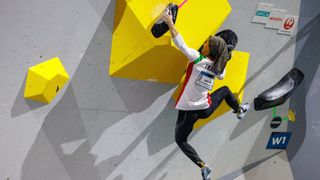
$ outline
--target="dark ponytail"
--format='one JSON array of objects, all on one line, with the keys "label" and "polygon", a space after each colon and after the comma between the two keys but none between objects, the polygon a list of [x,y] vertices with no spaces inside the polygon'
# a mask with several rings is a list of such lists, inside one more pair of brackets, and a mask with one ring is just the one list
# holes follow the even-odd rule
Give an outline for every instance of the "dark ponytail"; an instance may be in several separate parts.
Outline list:
[{"label": "dark ponytail", "polygon": [[217,74],[221,74],[223,71],[227,63],[231,56],[231,51],[228,50],[228,47],[226,42],[221,37],[213,36],[209,38],[209,55],[214,61],[215,62],[214,67],[214,73]]}]

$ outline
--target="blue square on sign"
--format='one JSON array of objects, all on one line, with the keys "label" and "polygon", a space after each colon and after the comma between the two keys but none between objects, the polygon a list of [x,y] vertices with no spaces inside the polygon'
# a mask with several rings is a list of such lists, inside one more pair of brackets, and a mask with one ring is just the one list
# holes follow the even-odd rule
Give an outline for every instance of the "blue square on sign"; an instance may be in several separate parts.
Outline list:
[{"label": "blue square on sign", "polygon": [[270,135],[269,141],[267,145],[266,149],[286,149],[287,146],[291,136],[291,132],[272,132],[271,137]]}]

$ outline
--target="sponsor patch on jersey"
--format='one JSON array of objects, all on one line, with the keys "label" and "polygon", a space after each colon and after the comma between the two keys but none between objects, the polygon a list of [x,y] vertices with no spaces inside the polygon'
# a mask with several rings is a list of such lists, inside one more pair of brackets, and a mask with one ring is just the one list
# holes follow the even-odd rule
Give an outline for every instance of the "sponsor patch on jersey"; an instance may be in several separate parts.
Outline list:
[{"label": "sponsor patch on jersey", "polygon": [[195,83],[195,84],[200,86],[206,89],[211,90],[212,90],[212,88],[214,81],[214,75],[207,73],[202,71],[199,75]]}]

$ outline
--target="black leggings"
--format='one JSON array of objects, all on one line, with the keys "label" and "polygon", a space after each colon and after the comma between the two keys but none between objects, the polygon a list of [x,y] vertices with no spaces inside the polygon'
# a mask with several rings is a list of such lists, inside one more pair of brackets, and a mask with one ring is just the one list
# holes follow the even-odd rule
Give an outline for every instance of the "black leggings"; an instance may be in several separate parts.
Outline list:
[{"label": "black leggings", "polygon": [[224,99],[230,107],[235,111],[239,111],[239,105],[236,98],[235,97],[227,86],[224,86],[215,91],[210,95],[211,97],[212,102],[211,106],[206,109],[201,110],[197,110],[187,111],[179,110],[179,112],[175,130],[175,140],[178,145],[185,155],[189,157],[193,162],[201,168],[203,167],[204,163],[200,158],[197,153],[192,147],[192,146],[187,143],[187,140],[189,135],[192,131],[193,130],[193,126],[198,119],[204,119],[209,117],[217,108],[221,103]]}]

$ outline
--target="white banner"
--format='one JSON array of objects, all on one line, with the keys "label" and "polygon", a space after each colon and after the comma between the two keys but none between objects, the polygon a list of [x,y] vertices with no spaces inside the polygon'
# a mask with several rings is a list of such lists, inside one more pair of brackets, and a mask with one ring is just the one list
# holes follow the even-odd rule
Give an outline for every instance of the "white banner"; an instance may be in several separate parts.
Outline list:
[{"label": "white banner", "polygon": [[274,5],[273,4],[259,3],[258,4],[258,5],[256,9],[255,13],[252,20],[253,23],[263,23],[263,24],[267,23],[268,20],[272,9]]},{"label": "white banner", "polygon": [[299,17],[297,16],[290,15],[286,15],[283,19],[279,30],[278,32],[279,34],[283,34],[292,35],[297,28],[298,22]]},{"label": "white banner", "polygon": [[284,18],[287,11],[288,10],[278,9],[272,9],[268,20],[265,26],[265,28],[279,29],[281,25],[283,18]]}]

